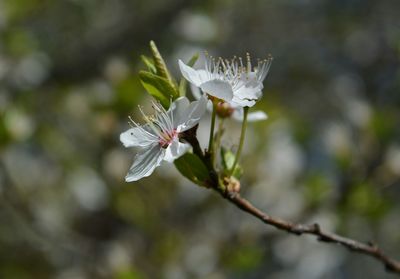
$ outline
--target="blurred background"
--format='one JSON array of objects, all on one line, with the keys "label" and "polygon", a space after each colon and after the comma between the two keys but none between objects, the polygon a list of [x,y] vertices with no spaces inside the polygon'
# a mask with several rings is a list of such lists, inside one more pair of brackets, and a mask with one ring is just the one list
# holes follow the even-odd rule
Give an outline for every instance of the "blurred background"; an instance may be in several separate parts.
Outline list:
[{"label": "blurred background", "polygon": [[[269,120],[251,124],[247,136],[243,162],[242,194],[271,215],[307,223],[318,222],[325,228],[362,241],[375,240],[393,257],[400,258],[400,0],[336,0],[256,1],[232,0],[133,0],[0,0],[0,278],[39,278],[74,279],[97,278],[133,279],[159,278],[172,279],[197,278],[270,278],[393,278],[380,263],[366,256],[351,253],[341,247],[320,243],[309,237],[295,237],[265,225],[231,205],[212,192],[198,187],[181,177],[172,165],[163,165],[150,177],[128,185],[123,181],[136,151],[123,148],[118,135],[127,128],[128,114],[138,119],[137,104],[150,104],[136,73],[145,67],[140,61],[140,54],[149,54],[148,41],[154,39],[175,76],[179,78],[177,58],[187,60],[197,51],[208,50],[211,54],[224,56],[243,55],[248,51],[255,58],[273,54],[274,61],[265,84],[264,99],[255,106],[269,113]],[[240,123],[229,123],[230,134],[222,142],[235,149]],[[199,132],[199,138],[207,137],[207,116]]]}]

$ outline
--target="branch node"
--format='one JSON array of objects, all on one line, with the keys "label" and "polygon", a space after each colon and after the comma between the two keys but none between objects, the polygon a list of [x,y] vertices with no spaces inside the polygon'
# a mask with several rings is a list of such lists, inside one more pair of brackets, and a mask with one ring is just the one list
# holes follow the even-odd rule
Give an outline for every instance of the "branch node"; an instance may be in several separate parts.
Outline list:
[{"label": "branch node", "polygon": [[318,241],[327,243],[334,242],[334,241],[330,239],[323,235],[319,235],[317,239]]},{"label": "branch node", "polygon": [[288,231],[293,233],[297,235],[298,236],[302,235],[303,234],[303,230],[297,226],[294,226],[290,228],[289,227]]},{"label": "branch node", "polygon": [[367,242],[368,246],[369,246],[374,249],[377,250],[378,250],[378,247],[374,242],[370,241],[369,241]]},{"label": "branch node", "polygon": [[319,224],[318,223],[314,223],[313,225],[313,229],[315,233],[319,234],[321,232],[321,228]]},{"label": "branch node", "polygon": [[228,194],[229,195],[235,194],[240,192],[240,183],[235,177],[231,176],[232,177],[224,177],[223,182],[223,183]]},{"label": "branch node", "polygon": [[238,195],[238,193],[236,192],[231,191],[227,190],[226,189],[225,194],[228,198],[228,199],[232,200],[236,198]]}]

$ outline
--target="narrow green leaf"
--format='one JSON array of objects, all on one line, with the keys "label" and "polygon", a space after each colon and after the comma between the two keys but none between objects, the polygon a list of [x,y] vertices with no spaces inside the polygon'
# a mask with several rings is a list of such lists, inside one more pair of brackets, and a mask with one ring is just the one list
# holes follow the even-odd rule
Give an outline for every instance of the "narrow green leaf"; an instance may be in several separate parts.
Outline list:
[{"label": "narrow green leaf", "polygon": [[[233,165],[235,160],[235,155],[233,152],[222,147],[220,150],[221,154],[222,162],[223,167],[226,172],[229,172]],[[232,174],[232,175],[237,178],[239,179],[242,175],[243,174],[243,170],[241,166],[238,164],[237,163],[235,169]]]},{"label": "narrow green leaf", "polygon": [[146,71],[140,71],[139,76],[142,84],[149,94],[153,96],[156,99],[162,104],[164,108],[168,109],[169,107],[171,98],[174,99],[177,97],[175,94],[176,93],[174,89],[166,79]]},{"label": "narrow green leaf", "polygon": [[196,184],[201,186],[205,186],[208,179],[209,181],[209,176],[207,168],[198,156],[194,154],[190,153],[186,153],[186,154],[182,156],[174,161],[175,166],[181,174]]},{"label": "narrow green leaf", "polygon": [[222,162],[224,169],[225,169],[229,170],[232,166],[234,162],[235,158],[235,156],[231,151],[226,149],[222,147],[220,150],[221,154]]},{"label": "narrow green leaf", "polygon": [[144,55],[141,55],[141,58],[143,62],[147,67],[149,71],[150,72],[154,74],[158,73],[157,72],[156,68],[154,64],[154,60],[151,58]]},{"label": "narrow green leaf", "polygon": [[[186,95],[187,81],[186,79],[182,77],[179,84],[179,90],[180,96],[184,96]],[[192,57],[188,62],[187,65],[191,67],[193,67],[196,62],[197,61],[199,57],[199,53],[195,53]]]},{"label": "narrow green leaf", "polygon": [[195,53],[188,62],[187,65],[191,67],[193,67],[197,61],[199,57],[199,53]]},{"label": "narrow green leaf", "polygon": [[171,75],[162,56],[161,55],[154,41],[150,41],[150,47],[155,64],[154,64],[156,68],[157,72],[158,75],[166,79],[170,82],[171,87],[175,89],[176,91],[176,95],[179,95],[178,90],[176,82]]},{"label": "narrow green leaf", "polygon": [[237,164],[234,171],[233,170],[232,176],[233,176],[238,179],[240,179],[243,174],[243,167],[242,169],[241,165]]}]

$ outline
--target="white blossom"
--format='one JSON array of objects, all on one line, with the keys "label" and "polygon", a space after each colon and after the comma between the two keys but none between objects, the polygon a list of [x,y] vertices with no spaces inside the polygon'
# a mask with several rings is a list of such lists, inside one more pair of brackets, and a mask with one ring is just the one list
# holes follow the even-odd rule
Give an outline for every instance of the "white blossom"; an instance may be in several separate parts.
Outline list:
[{"label": "white blossom", "polygon": [[262,95],[263,82],[269,70],[272,61],[272,57],[262,60],[258,60],[257,67],[252,67],[249,54],[247,53],[245,66],[241,57],[229,60],[225,60],[221,58],[215,60],[211,57],[206,57],[205,69],[196,70],[179,60],[179,64],[182,74],[189,82],[202,90],[203,92],[228,102],[233,108],[240,107],[252,107]]},{"label": "white blossom", "polygon": [[[217,112],[221,118],[221,116],[220,112],[222,111],[222,114],[225,114],[225,117],[231,117],[235,120],[240,122],[243,121],[244,115],[244,111],[243,107],[237,105],[231,102],[225,102],[218,105],[225,108],[220,109],[220,111],[217,107]],[[264,112],[260,110],[256,110],[258,111],[249,112],[247,116],[247,121],[249,122],[253,122],[265,120],[268,118],[268,115]],[[200,89],[193,85],[191,85],[191,92],[195,99],[199,99],[202,98],[202,94],[200,91]],[[212,111],[212,105],[210,101],[207,105],[207,109],[208,111]]]},{"label": "white blossom", "polygon": [[120,139],[125,147],[136,147],[140,148],[139,152],[135,156],[133,164],[130,168],[125,180],[128,182],[136,181],[153,173],[154,169],[160,165],[163,160],[170,162],[181,156],[190,149],[190,144],[179,141],[179,135],[198,124],[206,109],[207,100],[204,96],[198,100],[191,103],[186,97],[180,97],[172,103],[170,109],[166,110],[158,103],[153,103],[155,114],[151,117],[147,116],[141,111],[146,122],[147,123],[141,126],[131,119],[131,123],[135,126],[120,135]]}]

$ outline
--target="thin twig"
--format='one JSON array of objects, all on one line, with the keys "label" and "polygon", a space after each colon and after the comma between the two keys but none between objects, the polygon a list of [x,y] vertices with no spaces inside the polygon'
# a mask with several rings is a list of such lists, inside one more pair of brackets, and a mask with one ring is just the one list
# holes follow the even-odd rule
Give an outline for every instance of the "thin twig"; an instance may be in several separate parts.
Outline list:
[{"label": "thin twig", "polygon": [[316,236],[318,240],[322,242],[339,244],[353,251],[371,256],[382,262],[385,266],[386,270],[395,273],[400,274],[400,262],[393,259],[386,255],[375,243],[364,243],[323,230],[318,223],[311,225],[302,224],[289,222],[282,219],[270,216],[254,206],[249,201],[242,197],[237,193],[223,193],[219,190],[216,189],[221,195],[242,210],[254,216],[263,222],[276,228],[297,235],[307,234]]},{"label": "thin twig", "polygon": [[383,250],[379,248],[379,246],[371,242],[365,243],[349,238],[345,237],[323,230],[318,223],[311,225],[290,222],[282,219],[270,216],[256,207],[250,202],[244,198],[241,197],[239,193],[227,191],[224,187],[220,187],[219,182],[218,175],[209,160],[210,158],[203,153],[195,135],[196,133],[197,127],[195,127],[183,138],[193,146],[193,152],[201,158],[207,167],[208,167],[211,178],[209,187],[218,192],[221,196],[229,201],[245,212],[249,213],[263,222],[276,228],[299,236],[305,234],[313,235],[317,237],[318,241],[341,245],[352,251],[368,255],[375,258],[379,261],[383,263],[387,271],[395,273],[400,275],[400,262],[386,255]]}]

